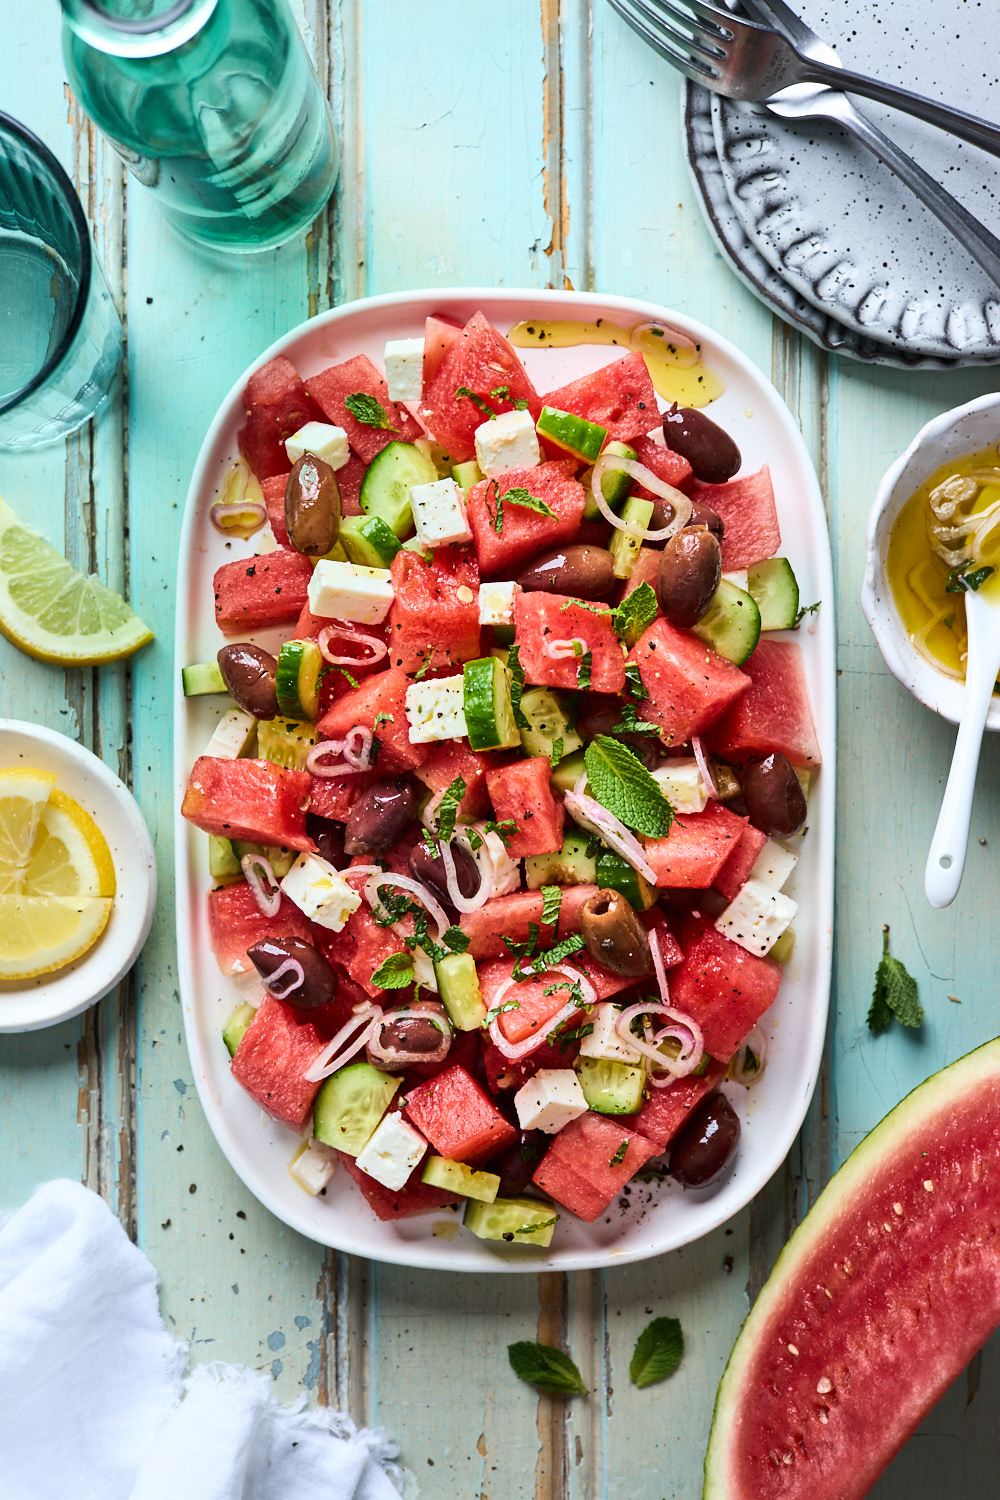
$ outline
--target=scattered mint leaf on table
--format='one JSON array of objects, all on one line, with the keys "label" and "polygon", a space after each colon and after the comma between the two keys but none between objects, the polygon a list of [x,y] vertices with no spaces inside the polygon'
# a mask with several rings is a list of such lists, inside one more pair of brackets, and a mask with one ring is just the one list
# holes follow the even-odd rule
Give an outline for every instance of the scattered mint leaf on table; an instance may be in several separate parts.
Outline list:
[{"label": "scattered mint leaf on table", "polygon": [[659,1317],[651,1321],[638,1337],[630,1364],[629,1372],[632,1383],[641,1388],[657,1383],[673,1373],[679,1365],[685,1347],[680,1321],[671,1317]]},{"label": "scattered mint leaf on table", "polygon": [[912,1028],[919,1028],[923,1021],[924,1013],[918,998],[917,984],[900,960],[889,954],[889,926],[883,925],[883,954],[878,966],[872,1000],[867,1019],[870,1030],[877,1035],[886,1030],[894,1018],[902,1025]]},{"label": "scattered mint leaf on table", "polygon": [[668,833],[673,819],[673,809],[655,780],[629,748],[606,735],[597,735],[584,752],[589,794],[623,823],[635,831],[650,837],[663,837]]},{"label": "scattered mint leaf on table", "polygon": [[508,1357],[515,1374],[521,1379],[541,1389],[555,1394],[572,1395],[588,1395],[579,1371],[572,1359],[562,1351],[552,1346],[528,1341],[519,1341],[508,1346]]},{"label": "scattered mint leaf on table", "polygon": [[388,413],[375,396],[365,392],[353,392],[344,397],[344,406],[359,423],[377,429],[395,431],[391,426]]}]

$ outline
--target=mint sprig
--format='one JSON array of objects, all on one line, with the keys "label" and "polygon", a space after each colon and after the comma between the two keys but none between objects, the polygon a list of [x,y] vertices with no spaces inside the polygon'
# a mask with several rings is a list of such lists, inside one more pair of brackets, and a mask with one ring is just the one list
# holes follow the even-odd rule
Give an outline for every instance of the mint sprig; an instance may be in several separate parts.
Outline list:
[{"label": "mint sprig", "polygon": [[577,674],[577,689],[582,690],[589,690],[592,678],[592,667],[593,657],[592,650],[588,648],[580,657]]},{"label": "mint sprig", "polygon": [[548,1392],[565,1395],[587,1395],[588,1391],[584,1384],[578,1368],[569,1356],[554,1346],[528,1341],[519,1341],[508,1346],[509,1362],[515,1374],[522,1380]]},{"label": "mint sprig", "polygon": [[617,635],[631,649],[657,617],[658,605],[655,592],[648,583],[644,582],[626,596],[613,612],[612,624]]},{"label": "mint sprig", "polygon": [[607,735],[597,735],[584,752],[589,794],[628,827],[649,837],[665,837],[673,821],[673,808],[652,776],[630,749]]},{"label": "mint sprig", "polygon": [[415,975],[411,955],[400,952],[389,955],[372,975],[372,983],[384,990],[405,988],[414,983]]},{"label": "mint sprig", "polygon": [[630,1364],[629,1373],[632,1383],[641,1388],[659,1382],[674,1372],[680,1363],[684,1350],[683,1334],[679,1320],[671,1317],[660,1317],[652,1320],[638,1337]]},{"label": "mint sprig", "polygon": [[883,925],[883,954],[878,966],[872,999],[867,1019],[870,1030],[876,1035],[888,1028],[894,1018],[902,1025],[916,1029],[922,1024],[924,1013],[918,998],[917,984],[900,960],[889,954],[889,926]]},{"label": "mint sprig", "polygon": [[530,729],[530,723],[520,706],[525,683],[525,673],[519,658],[519,645],[515,642],[508,648],[507,665],[511,680],[511,699],[513,715],[516,727],[520,729]]},{"label": "mint sprig", "polygon": [[363,391],[348,394],[344,398],[344,406],[358,422],[375,429],[397,431],[391,427],[389,414],[376,397]]}]

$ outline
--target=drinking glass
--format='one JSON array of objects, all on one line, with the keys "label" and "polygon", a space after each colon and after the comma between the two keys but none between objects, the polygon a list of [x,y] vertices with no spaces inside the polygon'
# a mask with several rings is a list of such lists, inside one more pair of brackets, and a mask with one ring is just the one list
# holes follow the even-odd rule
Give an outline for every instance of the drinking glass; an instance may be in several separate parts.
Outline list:
[{"label": "drinking glass", "polygon": [[0,112],[0,449],[26,449],[57,441],[82,426],[107,401],[122,355],[122,328],[103,270],[94,252],[84,212],[70,179],[48,148],[18,122]]}]

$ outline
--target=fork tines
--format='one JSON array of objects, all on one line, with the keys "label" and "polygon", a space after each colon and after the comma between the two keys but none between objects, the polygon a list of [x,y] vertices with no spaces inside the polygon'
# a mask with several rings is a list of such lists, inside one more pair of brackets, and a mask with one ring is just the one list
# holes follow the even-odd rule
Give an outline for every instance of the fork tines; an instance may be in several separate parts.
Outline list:
[{"label": "fork tines", "polygon": [[[734,34],[726,28],[726,13],[700,0],[626,0],[610,0],[610,4],[644,41],[676,68],[694,81],[703,84],[718,76],[717,63],[726,61],[726,53],[712,41],[729,42]],[[684,32],[674,27],[688,28]]]}]

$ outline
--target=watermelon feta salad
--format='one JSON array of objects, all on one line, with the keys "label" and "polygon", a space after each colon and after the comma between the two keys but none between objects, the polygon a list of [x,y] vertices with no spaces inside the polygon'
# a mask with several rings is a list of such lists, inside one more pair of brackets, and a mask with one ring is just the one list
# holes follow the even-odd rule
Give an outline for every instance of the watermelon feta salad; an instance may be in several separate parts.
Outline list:
[{"label": "watermelon feta salad", "polygon": [[382,371],[361,354],[304,380],[286,357],[273,358],[248,379],[239,447],[262,497],[215,503],[215,524],[262,530],[256,553],[227,562],[214,573],[214,615],[225,642],[214,661],[184,668],[185,694],[228,693],[233,701],[190,773],[181,813],[209,836],[208,927],[219,968],[247,994],[222,1030],[234,1081],[298,1139],[289,1167],[304,1190],[318,1195],[341,1167],[383,1221],[464,1203],[463,1224],[481,1238],[547,1247],[563,1212],[594,1222],[638,1172],[704,1188],[722,1177],[738,1149],[740,1119],[721,1083],[751,1084],[766,1064],[761,1020],[775,1000],[794,939],[796,904],[785,892],[820,758],[798,642],[799,591],[782,543],[768,468],[745,475],[736,443],[700,410],[661,409],[641,355],[633,352],[570,384],[540,396],[511,344],[479,312],[464,325],[430,316],[424,338],[388,341]]}]

